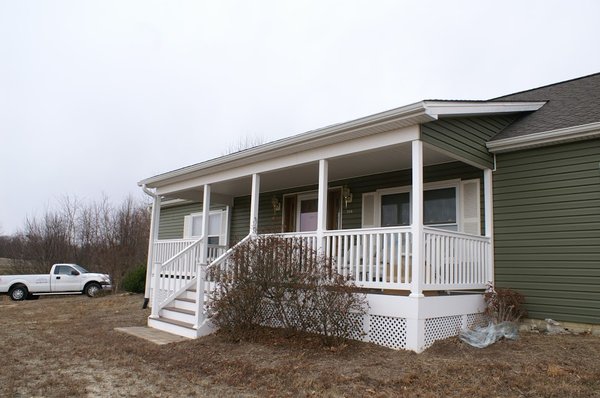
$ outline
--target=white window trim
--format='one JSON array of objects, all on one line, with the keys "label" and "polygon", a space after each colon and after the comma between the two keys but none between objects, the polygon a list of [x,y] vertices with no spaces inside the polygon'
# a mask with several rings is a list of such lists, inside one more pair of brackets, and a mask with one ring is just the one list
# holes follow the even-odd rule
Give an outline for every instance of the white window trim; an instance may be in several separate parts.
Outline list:
[{"label": "white window trim", "polygon": [[[456,221],[457,229],[460,231],[462,227],[461,204],[461,179],[451,179],[453,180],[435,181],[437,182],[426,183],[422,186],[424,191],[448,188],[455,188],[456,196]],[[412,185],[403,186],[379,189],[375,191],[374,206],[375,206],[374,213],[376,227],[381,227],[381,197],[385,195],[409,192],[409,197],[411,209],[413,205],[413,198]],[[412,223],[412,210],[409,215],[409,222]],[[453,224],[435,224],[434,226],[455,225]]]},{"label": "white window trim", "polygon": [[[219,236],[219,245],[228,246],[229,234],[229,207],[225,208],[216,210],[212,210],[209,212],[209,216],[216,214],[221,214],[221,231],[220,235],[208,235],[212,237]],[[193,217],[203,216],[203,212],[196,212],[185,216],[184,219],[184,228],[183,235],[184,239],[191,239],[198,238],[201,236],[196,236],[192,235],[192,221]]]}]

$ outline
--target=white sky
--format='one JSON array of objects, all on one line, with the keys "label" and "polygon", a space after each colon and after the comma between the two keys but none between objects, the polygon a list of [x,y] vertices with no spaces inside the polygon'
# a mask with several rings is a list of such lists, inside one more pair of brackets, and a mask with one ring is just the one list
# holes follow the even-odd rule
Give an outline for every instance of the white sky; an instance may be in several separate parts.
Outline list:
[{"label": "white sky", "polygon": [[65,195],[94,200],[104,194],[117,203],[128,194],[140,195],[137,180],[218,156],[232,143],[247,135],[276,139],[430,98],[453,99],[485,99],[600,71],[600,1],[357,1],[351,0],[335,1],[166,1],[0,0],[0,233],[11,234],[21,227],[26,216],[40,215]]}]

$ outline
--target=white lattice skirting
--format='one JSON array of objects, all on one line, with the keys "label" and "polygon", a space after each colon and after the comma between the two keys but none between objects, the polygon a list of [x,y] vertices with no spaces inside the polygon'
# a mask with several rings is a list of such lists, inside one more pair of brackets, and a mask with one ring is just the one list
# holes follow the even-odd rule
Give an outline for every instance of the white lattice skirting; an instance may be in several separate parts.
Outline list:
[{"label": "white lattice skirting", "polygon": [[[362,333],[358,332],[351,338],[395,349],[406,349],[420,352],[432,345],[435,341],[458,335],[461,330],[484,322],[482,295],[443,296],[414,298],[398,296],[374,295],[366,295],[369,303],[369,312],[361,318],[357,314],[355,321],[362,324]],[[263,308],[265,318],[273,320],[265,322],[265,326],[276,327],[282,326],[271,317],[273,310],[266,304]]]}]

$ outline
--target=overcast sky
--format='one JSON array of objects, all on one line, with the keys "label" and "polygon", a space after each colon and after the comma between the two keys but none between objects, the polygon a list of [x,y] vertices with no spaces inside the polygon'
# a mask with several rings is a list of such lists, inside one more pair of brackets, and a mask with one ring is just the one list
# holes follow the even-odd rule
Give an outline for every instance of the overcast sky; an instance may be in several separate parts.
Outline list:
[{"label": "overcast sky", "polygon": [[84,1],[0,0],[0,233],[11,234],[23,225],[26,216],[39,216],[66,194],[90,201],[105,195],[117,203],[130,193],[141,197],[137,180],[221,155],[228,146],[246,135],[272,140],[427,99],[485,99],[600,71],[600,1],[352,1],[222,1]]}]

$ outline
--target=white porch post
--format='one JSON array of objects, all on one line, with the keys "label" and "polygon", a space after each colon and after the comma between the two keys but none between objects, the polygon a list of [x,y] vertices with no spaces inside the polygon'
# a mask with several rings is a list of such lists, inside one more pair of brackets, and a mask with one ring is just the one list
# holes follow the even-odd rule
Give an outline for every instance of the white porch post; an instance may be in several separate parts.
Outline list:
[{"label": "white porch post", "polygon": [[487,275],[488,281],[494,283],[495,279],[494,272],[494,253],[493,218],[493,175],[491,169],[484,169],[484,196],[485,216],[485,235],[490,239],[490,243],[488,257],[488,266],[486,271],[490,274]]},{"label": "white porch post", "polygon": [[154,262],[153,263],[154,255],[154,243],[158,240],[158,236],[160,217],[161,197],[155,194],[152,207],[152,208],[148,248],[147,267],[145,291],[144,309],[147,305],[150,297],[150,292]]},{"label": "white porch post", "polygon": [[411,292],[409,296],[411,309],[410,314],[406,319],[406,348],[418,352],[423,350],[425,342],[425,321],[422,309],[425,298],[422,292],[424,260],[423,225],[423,143],[419,139],[412,142],[412,181],[411,214],[412,220],[411,224],[412,240],[412,273]]},{"label": "white porch post", "polygon": [[208,234],[209,228],[210,206],[211,186],[207,184],[203,186],[202,223],[202,233],[201,235],[203,240],[200,244],[199,250],[200,250],[197,267],[196,290],[196,302],[197,306],[196,311],[196,318],[194,327],[197,329],[200,327],[200,323],[203,319],[204,309],[204,301],[205,279],[208,251]]},{"label": "white porch post", "polygon": [[207,257],[208,251],[208,236],[209,226],[210,209],[211,191],[211,186],[207,184],[203,188],[203,205],[202,230],[203,242],[201,246],[200,260],[201,264],[206,264]]},{"label": "white porch post", "polygon": [[324,232],[327,226],[327,206],[328,184],[328,161],[322,158],[319,162],[319,170],[318,203],[318,214],[316,236],[317,234],[317,249],[320,254],[324,254],[325,245],[324,242]]},{"label": "white porch post", "polygon": [[260,174],[253,174],[252,177],[251,205],[250,214],[250,228],[249,233],[252,235],[257,235],[258,227],[258,220],[259,202],[260,180]]},{"label": "white porch post", "polygon": [[412,218],[411,228],[413,246],[412,249],[412,270],[411,297],[423,297],[422,288],[423,278],[424,256],[423,233],[423,142],[415,139],[412,143]]}]

